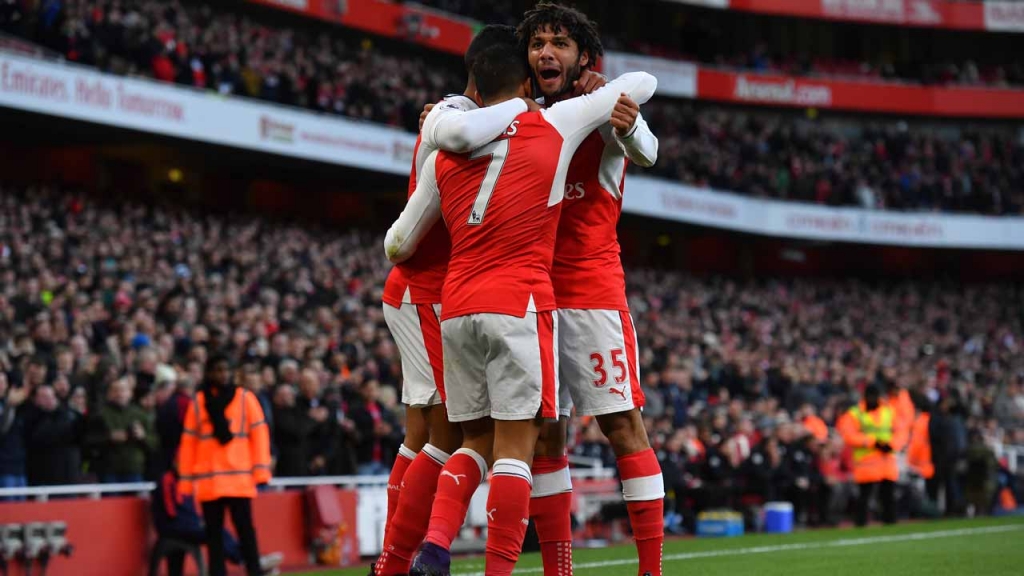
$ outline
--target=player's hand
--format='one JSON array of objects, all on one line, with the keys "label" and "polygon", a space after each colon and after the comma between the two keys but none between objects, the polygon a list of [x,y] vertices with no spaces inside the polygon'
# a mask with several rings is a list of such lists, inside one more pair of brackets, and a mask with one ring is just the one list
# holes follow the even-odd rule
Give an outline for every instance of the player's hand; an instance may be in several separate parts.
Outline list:
[{"label": "player's hand", "polygon": [[530,98],[523,97],[522,99],[526,104],[528,108],[528,112],[533,112],[541,110],[542,108],[536,101]]},{"label": "player's hand", "polygon": [[604,75],[590,70],[584,70],[581,74],[579,79],[574,82],[573,97],[592,93],[607,84],[608,80]]},{"label": "player's hand", "polygon": [[628,96],[624,94],[622,94],[614,107],[610,121],[617,135],[621,138],[626,136],[633,127],[637,119],[639,112],[639,105]]},{"label": "player's hand", "polygon": [[419,129],[421,131],[426,118],[435,105],[435,103],[429,103],[424,106],[424,108],[419,118]]},{"label": "player's hand", "polygon": [[126,441],[128,437],[126,430],[115,430],[111,432],[110,437],[111,441],[115,443],[122,443]]}]

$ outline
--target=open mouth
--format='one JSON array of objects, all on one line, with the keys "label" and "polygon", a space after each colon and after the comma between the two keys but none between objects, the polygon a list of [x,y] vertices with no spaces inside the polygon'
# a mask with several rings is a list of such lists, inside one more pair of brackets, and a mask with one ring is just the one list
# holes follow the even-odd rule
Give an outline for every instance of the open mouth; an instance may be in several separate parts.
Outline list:
[{"label": "open mouth", "polygon": [[561,75],[560,71],[556,69],[547,69],[539,71],[539,76],[544,80],[552,80],[556,79]]}]

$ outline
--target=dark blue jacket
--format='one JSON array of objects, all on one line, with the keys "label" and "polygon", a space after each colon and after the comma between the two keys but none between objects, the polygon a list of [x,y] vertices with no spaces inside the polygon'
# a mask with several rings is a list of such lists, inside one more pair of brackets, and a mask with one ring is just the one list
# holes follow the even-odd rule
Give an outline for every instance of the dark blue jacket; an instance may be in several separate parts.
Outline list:
[{"label": "dark blue jacket", "polygon": [[[25,412],[22,407],[9,407],[4,400],[0,400],[0,475],[9,475],[26,476]],[[4,426],[9,426],[5,431]],[[13,416],[13,421],[9,419]]]}]

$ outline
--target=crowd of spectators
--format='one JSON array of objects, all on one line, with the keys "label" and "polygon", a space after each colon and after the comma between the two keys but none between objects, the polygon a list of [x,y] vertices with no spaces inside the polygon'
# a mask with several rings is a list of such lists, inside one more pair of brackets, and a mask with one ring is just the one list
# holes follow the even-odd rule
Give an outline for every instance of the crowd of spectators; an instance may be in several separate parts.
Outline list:
[{"label": "crowd of spectators", "polygon": [[[89,195],[44,187],[6,188],[0,192],[0,477],[5,485],[137,480],[156,476],[172,465],[183,413],[211,352],[227,352],[236,362],[235,383],[257,393],[271,424],[276,476],[371,473],[387,471],[402,437],[401,366],[379,305],[387,266],[376,235],[286,225],[256,216],[222,216],[122,202],[108,205]],[[804,518],[824,523],[833,521],[831,500],[848,486],[848,459],[836,437],[807,438],[802,423],[814,413],[830,428],[868,382],[910,389],[922,408],[930,406],[945,431],[934,438],[936,463],[966,467],[946,509],[960,511],[974,481],[968,463],[973,445],[981,458],[997,443],[1024,443],[1024,293],[1019,285],[866,284],[853,280],[730,280],[633,269],[628,276],[630,303],[637,323],[643,385],[648,401],[644,416],[680,515],[692,520],[692,510],[759,499],[791,498]],[[615,461],[593,422],[580,422],[573,445],[575,454]],[[995,468],[982,479],[995,483]]]},{"label": "crowd of spectators", "polygon": [[415,130],[422,104],[438,100],[464,81],[449,57],[443,66],[410,51],[392,52],[366,36],[342,34],[342,29],[325,25],[298,29],[207,3],[190,3],[177,0],[50,0],[39,3],[38,11],[9,18],[3,30],[24,35],[72,61],[117,74],[137,75],[218,92],[224,95],[241,95]]},{"label": "crowd of spectators", "polygon": [[388,468],[402,437],[402,414],[395,406],[400,366],[379,305],[381,286],[387,270],[377,240],[357,233],[333,234],[271,224],[261,219],[225,219],[131,205],[104,208],[83,197],[37,188],[25,190],[4,189],[0,197],[0,392],[2,399],[0,473],[5,483],[56,484],[93,480],[133,480],[158,474],[172,461],[189,395],[202,381],[204,363],[212,351],[228,351],[237,362],[236,383],[258,394],[271,421],[278,475],[374,473]]},{"label": "crowd of spectators", "polygon": [[989,126],[955,128],[915,125],[896,120],[875,119],[870,121],[814,120],[792,113],[700,107],[674,102],[657,101],[644,106],[643,114],[661,141],[657,165],[644,171],[685,183],[764,198],[786,199],[823,204],[855,206],[864,208],[1020,215],[1024,209],[1024,142],[1012,131]]},{"label": "crowd of spectators", "polygon": [[[1024,209],[1024,145],[1012,130],[989,128],[970,129],[912,125],[885,118],[846,124],[760,110],[737,111],[660,99],[643,108],[661,143],[660,161],[648,172],[689,184],[760,197],[869,208],[1019,215]],[[116,73],[149,75],[167,81],[350,116],[415,130],[421,107],[461,85],[461,64],[449,59],[427,64],[420,55],[389,54],[369,40],[358,42],[342,35],[284,28],[202,4],[148,0],[63,0],[41,3],[35,18],[8,17],[4,20],[72,60]],[[461,13],[470,7],[458,2],[442,2],[439,7]],[[765,59],[758,55],[748,65],[758,68]]]},{"label": "crowd of spectators", "polygon": [[[608,12],[601,12],[605,19],[598,22],[601,26],[602,38],[606,48],[667,58],[694,61],[722,68],[803,76],[915,83],[930,85],[951,85],[1012,87],[1024,85],[1024,63],[1012,60],[997,64],[977,62],[969,58],[945,59],[933,56],[926,60],[898,61],[882,47],[876,47],[877,56],[873,59],[826,56],[805,51],[776,52],[766,43],[750,37],[731,20],[716,12],[688,11],[685,17],[672,18],[668,34],[647,28],[648,34],[637,34],[622,28],[628,24],[611,20]],[[531,8],[535,1],[473,0],[420,0],[416,3],[485,22],[497,22],[512,25],[519,24],[524,10]],[[847,46],[836,47],[843,38],[837,34],[829,37],[836,45],[830,46],[820,39],[822,48],[829,47],[827,52],[846,51]],[[586,2],[580,8],[589,13],[592,9],[601,10],[600,2]]]}]

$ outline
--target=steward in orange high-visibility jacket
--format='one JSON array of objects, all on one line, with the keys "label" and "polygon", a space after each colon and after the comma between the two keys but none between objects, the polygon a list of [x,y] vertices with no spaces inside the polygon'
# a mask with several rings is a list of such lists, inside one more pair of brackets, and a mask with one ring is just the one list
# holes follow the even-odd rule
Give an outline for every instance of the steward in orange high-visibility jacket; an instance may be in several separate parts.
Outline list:
[{"label": "steward in orange high-visibility jacket", "polygon": [[935,470],[933,462],[929,429],[930,421],[930,412],[922,411],[916,418],[911,429],[909,444],[907,451],[907,462],[909,467],[926,480],[931,480],[934,476]]},{"label": "steward in orange high-visibility jacket", "polygon": [[[908,438],[912,426],[916,415],[915,405],[908,390],[899,386],[895,381],[889,380],[886,385],[887,392],[883,401],[893,409],[895,420],[895,427],[899,430],[902,437]],[[901,451],[897,448],[896,452]]]},{"label": "steward in orange high-visibility jacket", "polygon": [[207,535],[210,576],[223,576],[226,572],[222,533],[225,513],[229,510],[238,535],[248,576],[256,576],[261,573],[258,546],[252,518],[251,502],[257,493],[257,485],[267,483],[271,479],[269,430],[259,401],[254,394],[232,384],[230,364],[225,356],[213,354],[207,362],[203,385],[187,409],[178,456],[179,492],[184,495],[192,494],[202,507]]},{"label": "steward in orange high-visibility jacket", "polygon": [[865,389],[863,402],[850,408],[837,422],[837,428],[845,443],[853,452],[853,475],[859,489],[855,521],[859,527],[866,524],[868,506],[875,490],[879,487],[884,523],[895,523],[894,491],[899,475],[899,467],[895,452],[901,450],[906,442],[904,428],[896,425],[896,416],[893,408],[881,402],[879,387],[869,384]]}]

